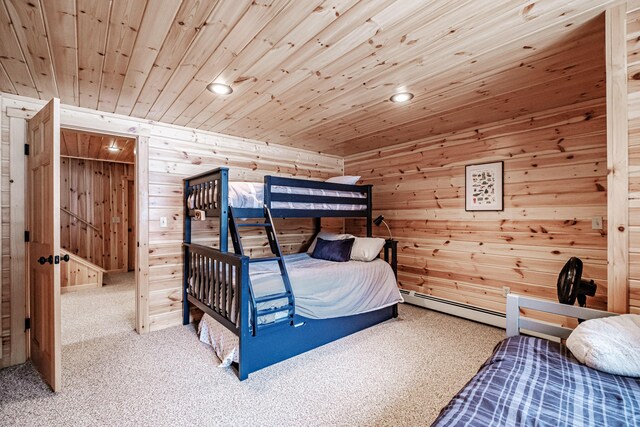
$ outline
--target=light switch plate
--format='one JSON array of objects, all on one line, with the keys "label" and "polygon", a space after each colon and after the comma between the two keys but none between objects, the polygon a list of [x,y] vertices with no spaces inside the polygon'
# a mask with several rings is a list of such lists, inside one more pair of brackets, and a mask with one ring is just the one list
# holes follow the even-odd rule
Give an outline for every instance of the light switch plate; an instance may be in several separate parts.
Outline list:
[{"label": "light switch plate", "polygon": [[160,227],[162,228],[166,228],[168,226],[167,217],[161,217],[160,220]]},{"label": "light switch plate", "polygon": [[592,229],[595,230],[602,230],[603,228],[603,218],[601,217],[593,217],[592,220]]}]

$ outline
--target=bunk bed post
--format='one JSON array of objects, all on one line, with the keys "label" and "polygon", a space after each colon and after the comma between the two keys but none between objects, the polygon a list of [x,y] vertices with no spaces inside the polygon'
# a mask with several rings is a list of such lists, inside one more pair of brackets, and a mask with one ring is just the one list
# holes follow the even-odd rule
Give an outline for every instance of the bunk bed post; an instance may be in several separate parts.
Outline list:
[{"label": "bunk bed post", "polygon": [[367,237],[372,237],[372,220],[373,222],[372,213],[372,185],[367,185],[367,216],[366,223]]},{"label": "bunk bed post", "polygon": [[392,244],[392,260],[391,264],[397,281],[397,247],[398,241],[393,239]]},{"label": "bunk bed post", "polygon": [[[185,245],[183,247],[184,254],[183,273],[183,325],[188,325],[190,321],[190,314],[188,297],[189,272],[187,267],[189,264],[189,246]],[[184,180],[184,214],[183,241],[188,244],[191,243],[191,218],[189,214],[189,207],[187,202],[189,195],[188,193],[189,189],[189,180]]]},{"label": "bunk bed post", "polygon": [[[395,277],[396,283],[398,279],[397,268],[397,245],[398,241],[393,239],[386,239],[384,247],[384,256],[385,262],[390,263]],[[394,304],[392,314],[393,318],[398,318],[398,304]]]},{"label": "bunk bed post", "polygon": [[271,210],[271,190],[272,182],[271,178],[273,178],[269,175],[265,175],[264,178],[264,191],[263,202],[264,206],[262,207],[266,207]]},{"label": "bunk bed post", "polygon": [[386,239],[384,247],[384,260],[391,265],[391,266],[397,281],[397,245],[398,241],[391,239]]},{"label": "bunk bed post", "polygon": [[[249,316],[247,316],[245,311],[241,309],[238,315],[239,323],[239,343],[238,366],[237,374],[240,381],[247,379],[250,372],[250,366],[248,358],[250,353],[250,346],[251,332],[249,326]],[[249,286],[249,265],[247,256],[241,256],[241,264],[239,282],[240,293],[239,298],[239,307],[248,308],[251,302]]]},{"label": "bunk bed post", "polygon": [[228,212],[229,208],[228,203],[228,168],[220,168],[220,179],[218,183],[219,187],[218,195],[219,199],[217,202],[220,207],[220,221],[219,244],[220,251],[225,253],[228,252]]}]

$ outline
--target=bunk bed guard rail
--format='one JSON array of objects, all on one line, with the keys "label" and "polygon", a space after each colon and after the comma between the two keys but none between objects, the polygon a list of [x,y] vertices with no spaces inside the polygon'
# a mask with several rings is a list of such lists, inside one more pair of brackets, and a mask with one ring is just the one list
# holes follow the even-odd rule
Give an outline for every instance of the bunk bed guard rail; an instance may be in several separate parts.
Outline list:
[{"label": "bunk bed guard rail", "polygon": [[[264,179],[264,205],[270,209],[272,217],[279,218],[312,218],[335,217],[339,218],[354,217],[366,218],[366,226],[367,236],[372,236],[372,185],[351,185],[284,177],[271,176],[267,175]],[[185,215],[189,217],[194,217],[196,211],[202,211],[207,218],[216,217],[220,218],[220,250],[224,252],[228,250],[229,175],[228,168],[216,168],[216,169],[185,179],[185,192],[187,203]],[[314,190],[323,190],[356,193],[360,197],[349,197],[318,194],[296,194],[295,189]],[[261,218],[264,214],[263,206],[259,208],[235,208],[237,218]],[[344,207],[344,209],[302,209],[282,208],[282,203],[297,203],[312,204],[318,207],[331,204]],[[274,187],[290,189],[294,192],[282,192],[274,191]],[[352,209],[353,205],[362,205],[363,209]]]},{"label": "bunk bed guard rail", "polygon": [[[249,257],[234,254],[224,253],[216,249],[196,244],[184,243],[185,256],[184,275],[185,285],[184,290],[186,299],[197,308],[213,317],[220,323],[235,334],[240,335],[243,323],[250,319],[241,317],[241,303],[254,309],[256,305],[252,295],[248,288],[249,268]],[[184,311],[185,321],[189,322],[189,311]],[[254,312],[252,318],[256,317]]]},{"label": "bunk bed guard rail", "polygon": [[[372,218],[371,206],[372,196],[372,185],[352,185],[285,177],[273,176],[264,176],[264,203],[270,210],[273,217],[291,218],[300,217],[367,217],[370,225]],[[292,189],[317,190],[326,190],[359,194],[359,197],[334,196],[319,194],[300,194],[293,192],[277,192],[273,187],[284,187]],[[325,205],[329,204],[346,207],[343,209],[302,209],[280,208],[273,205],[277,202],[294,203],[304,203],[318,205]],[[346,208],[353,205],[363,205],[362,209]]]},{"label": "bunk bed guard rail", "polygon": [[191,223],[188,219],[194,217],[196,211],[202,211],[207,218],[219,217],[220,221],[220,251],[224,252],[228,251],[228,168],[218,168],[213,170],[185,179],[184,184],[184,193],[186,198],[185,215],[184,242],[191,243]]}]

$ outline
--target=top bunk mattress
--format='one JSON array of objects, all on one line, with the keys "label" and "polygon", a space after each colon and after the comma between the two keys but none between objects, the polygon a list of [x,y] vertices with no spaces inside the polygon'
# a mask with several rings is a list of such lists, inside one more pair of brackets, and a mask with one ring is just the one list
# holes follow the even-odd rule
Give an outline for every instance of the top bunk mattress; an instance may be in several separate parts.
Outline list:
[{"label": "top bunk mattress", "polygon": [[[289,209],[312,210],[350,210],[355,211],[366,210],[366,196],[357,192],[340,191],[319,189],[279,186],[272,186],[272,193],[299,194],[305,195],[338,197],[353,198],[363,198],[363,204],[332,204],[324,203],[272,202],[272,209]],[[230,182],[228,189],[228,205],[237,208],[262,208],[264,205],[264,184],[253,182]]]}]

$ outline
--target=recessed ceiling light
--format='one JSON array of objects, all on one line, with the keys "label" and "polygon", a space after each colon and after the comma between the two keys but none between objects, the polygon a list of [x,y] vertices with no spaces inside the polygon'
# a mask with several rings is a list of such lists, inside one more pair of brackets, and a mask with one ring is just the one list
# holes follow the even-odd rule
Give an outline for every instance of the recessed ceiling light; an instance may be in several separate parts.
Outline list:
[{"label": "recessed ceiling light", "polygon": [[212,92],[221,95],[227,95],[232,93],[233,89],[228,85],[220,83],[212,83],[208,85],[207,84],[207,89]]},{"label": "recessed ceiling light", "polygon": [[119,148],[115,146],[110,146],[106,148],[108,149],[108,150],[112,152],[117,152],[121,151],[121,148]]},{"label": "recessed ceiling light", "polygon": [[399,103],[406,102],[412,99],[415,96],[411,93],[407,92],[400,92],[402,93],[397,93],[391,96],[390,99],[392,102]]}]

